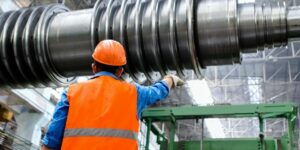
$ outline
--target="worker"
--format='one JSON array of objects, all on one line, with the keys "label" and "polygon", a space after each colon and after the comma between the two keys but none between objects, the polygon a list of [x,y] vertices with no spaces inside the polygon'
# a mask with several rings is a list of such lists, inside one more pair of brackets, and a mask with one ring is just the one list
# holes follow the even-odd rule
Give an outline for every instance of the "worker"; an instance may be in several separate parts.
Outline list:
[{"label": "worker", "polygon": [[126,53],[124,48],[119,42],[112,40],[104,40],[97,45],[92,56],[94,60],[92,64],[92,68],[94,75],[90,80],[83,82],[70,85],[63,93],[60,100],[57,104],[55,110],[52,120],[48,127],[48,131],[43,139],[43,143],[42,150],[82,150],[86,149],[91,150],[118,150],[122,149],[131,150],[138,150],[137,140],[137,136],[139,129],[139,122],[142,110],[152,104],[167,97],[170,89],[183,84],[183,80],[174,75],[167,75],[162,80],[155,83],[151,86],[144,86],[137,84],[128,83],[120,80],[121,75],[123,72],[123,67],[126,63]]}]

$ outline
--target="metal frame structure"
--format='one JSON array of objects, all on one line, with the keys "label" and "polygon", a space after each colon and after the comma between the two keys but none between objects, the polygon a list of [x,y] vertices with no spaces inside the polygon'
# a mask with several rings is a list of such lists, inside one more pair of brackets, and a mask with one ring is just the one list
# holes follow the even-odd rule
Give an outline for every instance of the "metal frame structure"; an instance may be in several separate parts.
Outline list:
[{"label": "metal frame structure", "polygon": [[[168,150],[175,150],[175,141],[174,141],[177,122],[178,120],[193,119],[200,120],[198,119],[217,118],[238,118],[257,117],[259,120],[259,125],[260,135],[258,135],[259,139],[261,142],[261,148],[264,150],[264,146],[267,142],[264,137],[264,120],[272,118],[284,118],[288,121],[288,126],[286,147],[282,146],[288,150],[295,150],[294,139],[294,132],[296,120],[297,112],[297,105],[290,103],[280,104],[258,104],[236,105],[226,105],[204,106],[192,106],[172,107],[150,108],[145,110],[142,114],[142,118],[146,123],[147,127],[146,144],[146,150],[150,149],[149,148],[150,134],[151,130],[157,137],[157,143],[161,144],[168,141]],[[169,122],[171,125],[169,133],[169,139],[156,127],[152,124],[155,122]],[[244,140],[247,141],[247,139]]]},{"label": "metal frame structure", "polygon": [[[215,103],[229,103],[233,104],[250,103],[259,103],[282,102],[295,102],[299,107],[299,103],[300,77],[300,66],[299,62],[300,58],[300,42],[292,42],[289,46],[289,48],[282,47],[268,50],[255,54],[248,54],[243,56],[243,63],[239,66],[224,66],[208,67],[206,70],[205,78],[210,88]],[[269,127],[275,129],[281,126],[285,127],[285,123],[284,120],[277,120],[271,123]],[[230,126],[226,126],[229,130],[225,131],[228,137],[237,136],[239,135],[236,130],[233,134]],[[245,125],[242,120],[237,123],[239,127]],[[300,134],[300,131],[297,127],[298,135]],[[230,124],[234,124],[229,121],[226,121]],[[300,120],[298,118],[298,124],[300,124]],[[248,132],[243,135],[251,134]],[[255,98],[255,102],[251,100]],[[283,127],[282,131],[286,129]]]}]

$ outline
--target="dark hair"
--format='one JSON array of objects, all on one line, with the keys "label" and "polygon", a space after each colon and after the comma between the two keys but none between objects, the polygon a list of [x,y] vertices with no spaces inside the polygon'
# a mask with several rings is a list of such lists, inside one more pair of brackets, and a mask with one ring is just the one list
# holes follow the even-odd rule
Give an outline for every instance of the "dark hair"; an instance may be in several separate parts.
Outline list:
[{"label": "dark hair", "polygon": [[100,71],[105,71],[115,74],[118,68],[119,70],[119,68],[123,66],[111,66],[104,64],[94,61],[94,63],[96,67],[97,68],[102,70]]}]

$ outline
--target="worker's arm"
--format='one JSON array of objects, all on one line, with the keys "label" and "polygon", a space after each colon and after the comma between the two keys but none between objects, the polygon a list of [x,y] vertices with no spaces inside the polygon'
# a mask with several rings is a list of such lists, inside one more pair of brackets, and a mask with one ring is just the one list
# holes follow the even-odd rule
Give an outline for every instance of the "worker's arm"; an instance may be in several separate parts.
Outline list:
[{"label": "worker's arm", "polygon": [[141,117],[141,113],[143,109],[148,107],[148,106],[157,102],[160,100],[164,99],[168,96],[169,92],[170,89],[176,85],[180,85],[177,83],[183,81],[180,79],[169,75],[165,77],[164,78],[164,79],[158,82],[157,82],[150,86],[142,86],[138,84],[136,84],[138,95],[138,105],[137,107],[138,111],[138,115],[139,119]]},{"label": "worker's arm", "polygon": [[62,95],[60,100],[57,104],[54,112],[52,120],[48,127],[48,129],[43,139],[43,145],[42,150],[59,150],[61,146],[62,141],[67,117],[68,114],[69,104],[67,97],[67,90],[65,90]]}]

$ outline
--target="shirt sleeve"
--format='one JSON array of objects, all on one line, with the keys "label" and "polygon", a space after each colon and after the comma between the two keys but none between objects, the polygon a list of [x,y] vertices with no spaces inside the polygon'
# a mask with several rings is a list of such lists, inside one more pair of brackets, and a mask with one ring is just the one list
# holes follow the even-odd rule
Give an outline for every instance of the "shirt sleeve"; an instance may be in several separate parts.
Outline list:
[{"label": "shirt sleeve", "polygon": [[66,121],[68,113],[69,105],[69,103],[67,97],[67,88],[62,94],[60,101],[57,104],[51,122],[48,127],[47,131],[43,139],[43,144],[49,148],[56,150],[60,150],[61,145],[63,137]]},{"label": "shirt sleeve", "polygon": [[150,105],[155,103],[158,101],[163,99],[167,97],[169,93],[169,89],[166,82],[164,81],[160,81],[155,83],[151,86],[144,86],[137,84],[136,85],[138,96],[138,107],[137,105],[138,112],[138,116],[139,120],[141,118],[141,114],[144,108],[146,108]]}]

